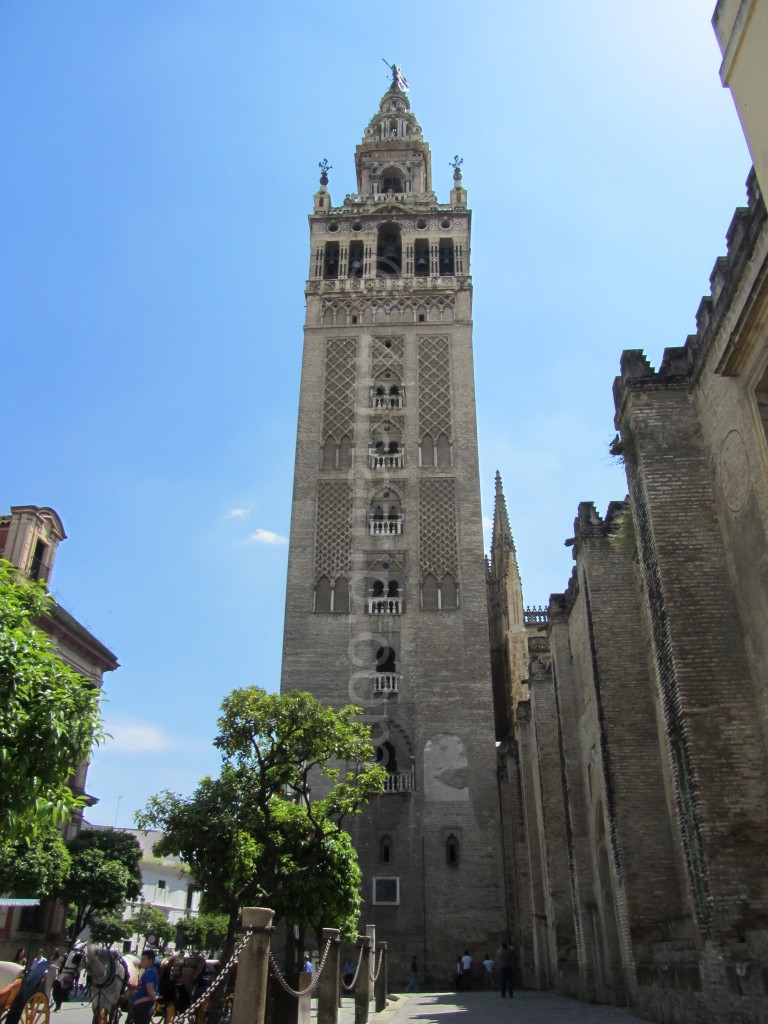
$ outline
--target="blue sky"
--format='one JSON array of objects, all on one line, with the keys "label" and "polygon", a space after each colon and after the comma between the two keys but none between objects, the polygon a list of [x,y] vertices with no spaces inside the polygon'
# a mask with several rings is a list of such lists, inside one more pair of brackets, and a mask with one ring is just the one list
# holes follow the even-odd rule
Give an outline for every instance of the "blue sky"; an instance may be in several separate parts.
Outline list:
[{"label": "blue sky", "polygon": [[491,515],[494,471],[502,471],[527,603],[540,604],[567,584],[572,558],[565,547],[579,500],[595,500],[599,510],[626,492],[623,476],[606,451],[614,432],[611,384],[623,348],[644,348],[653,362],[695,330],[695,314],[736,205],[743,205],[750,162],[730,96],[718,80],[720,58],[706,4],[691,0],[623,4],[610,0],[534,4],[435,0],[379,8],[353,3],[162,0],[4,0],[0,8],[2,406],[5,431],[0,483],[0,509],[22,504],[52,505],[70,536],[60,548],[52,588],[60,602],[115,651],[123,667],[108,679],[105,718],[114,739],[96,754],[89,776],[94,821],[126,825],[150,794],[166,787],[185,793],[218,763],[211,747],[221,697],[238,685],[278,686],[308,244],[307,221],[321,158],[329,158],[334,202],[355,189],[353,151],[389,82],[381,57],[401,63],[411,86],[412,107],[432,148],[434,188],[447,202],[453,154],[460,153],[473,216],[475,355],[484,512]]}]

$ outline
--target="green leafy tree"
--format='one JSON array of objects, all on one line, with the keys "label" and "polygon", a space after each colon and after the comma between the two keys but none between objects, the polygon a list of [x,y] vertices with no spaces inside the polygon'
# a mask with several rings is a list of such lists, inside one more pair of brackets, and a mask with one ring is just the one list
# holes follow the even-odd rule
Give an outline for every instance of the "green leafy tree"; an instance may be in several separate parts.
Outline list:
[{"label": "green leafy tree", "polygon": [[99,692],[90,682],[76,673],[56,655],[51,638],[34,623],[48,615],[53,600],[40,583],[21,579],[13,565],[0,558],[0,861],[6,862],[16,842],[29,841],[48,825],[61,825],[84,801],[73,794],[67,783],[79,763],[89,757],[94,744],[104,738],[98,708]]},{"label": "green leafy tree", "polygon": [[71,866],[71,859],[60,832],[53,825],[42,826],[31,841],[19,840],[7,849],[7,858],[0,866],[0,891],[11,896],[44,899],[62,887],[68,879]]},{"label": "green leafy tree", "polygon": [[[310,694],[293,691],[280,696],[252,687],[234,691],[223,701],[216,746],[222,751],[222,769],[219,779],[203,778],[191,798],[165,792],[152,798],[137,818],[140,828],[159,828],[165,835],[154,848],[157,855],[178,854],[189,866],[209,908],[227,913],[229,924],[224,956],[232,949],[240,906],[258,900],[274,907],[277,919],[283,917],[302,928],[339,927],[348,935],[354,930],[359,906],[359,872],[355,851],[342,823],[374,795],[383,790],[386,769],[372,762],[373,750],[366,725],[358,720],[360,709],[350,705],[337,711],[320,705]],[[322,796],[310,799],[310,788]]]},{"label": "green leafy tree", "polygon": [[118,913],[105,913],[93,918],[90,923],[90,934],[94,942],[108,947],[114,944],[119,943],[130,937],[134,930],[130,921],[125,919]]},{"label": "green leafy tree", "polygon": [[212,953],[222,948],[226,939],[228,924],[228,915],[211,913],[185,918],[177,924],[177,947],[199,952]]},{"label": "green leafy tree", "polygon": [[72,863],[69,878],[56,895],[75,908],[72,936],[75,940],[94,919],[122,911],[126,902],[138,897],[141,887],[139,865],[142,850],[135,838],[127,833],[109,829],[88,829],[81,832],[67,844]]},{"label": "green leafy tree", "polygon": [[159,947],[165,946],[174,935],[176,930],[175,925],[171,925],[165,913],[156,907],[144,906],[131,916],[128,923],[130,934],[137,934],[147,942],[151,936],[155,945]]}]

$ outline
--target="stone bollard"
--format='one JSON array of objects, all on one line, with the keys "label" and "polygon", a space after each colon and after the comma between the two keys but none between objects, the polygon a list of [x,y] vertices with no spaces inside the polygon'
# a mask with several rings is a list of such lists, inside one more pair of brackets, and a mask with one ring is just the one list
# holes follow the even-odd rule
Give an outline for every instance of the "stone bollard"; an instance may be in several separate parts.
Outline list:
[{"label": "stone bollard", "polygon": [[338,929],[324,928],[322,934],[323,950],[330,939],[330,945],[318,986],[318,997],[317,1024],[338,1024],[340,961],[340,933]]},{"label": "stone bollard", "polygon": [[239,955],[234,1000],[232,1014],[232,1024],[264,1024],[271,933],[274,910],[261,908],[243,908],[241,922],[243,930],[253,929],[251,938]]},{"label": "stone bollard", "polygon": [[382,941],[378,943],[379,957],[379,972],[374,984],[375,1008],[376,1013],[382,1012],[386,1009],[388,984],[387,983],[387,942]]},{"label": "stone bollard", "polygon": [[355,992],[355,1024],[367,1024],[368,1019],[371,987],[370,954],[371,940],[369,936],[358,936],[356,946],[362,950],[362,955]]}]

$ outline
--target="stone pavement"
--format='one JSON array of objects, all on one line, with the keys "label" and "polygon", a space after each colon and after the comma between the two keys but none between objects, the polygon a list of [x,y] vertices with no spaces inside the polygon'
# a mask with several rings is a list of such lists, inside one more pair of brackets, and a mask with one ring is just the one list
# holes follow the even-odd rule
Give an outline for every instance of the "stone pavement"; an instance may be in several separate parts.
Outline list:
[{"label": "stone pavement", "polygon": [[[561,1024],[634,1024],[641,1020],[620,1008],[586,1004],[547,993],[517,991],[513,999],[502,999],[497,992],[479,991],[467,993],[417,993],[394,996],[388,1008],[380,1014],[370,1013],[369,1024],[488,1024]],[[60,1013],[51,1013],[51,1024],[91,1024],[90,1005],[78,1002],[64,1003]],[[339,1024],[354,1024],[354,1001],[350,998],[344,998],[339,1013]],[[316,1001],[313,1000],[312,1021],[316,1020]]]},{"label": "stone pavement", "polygon": [[[480,1024],[499,1024],[509,1022],[525,1024],[633,1024],[641,1019],[620,1008],[588,1004],[547,993],[516,991],[514,998],[501,998],[498,992],[478,991],[466,993],[418,993],[398,995],[383,1013],[369,1015],[369,1024]],[[344,999],[339,1016],[339,1024],[354,1024],[354,1006],[352,1000]]]}]

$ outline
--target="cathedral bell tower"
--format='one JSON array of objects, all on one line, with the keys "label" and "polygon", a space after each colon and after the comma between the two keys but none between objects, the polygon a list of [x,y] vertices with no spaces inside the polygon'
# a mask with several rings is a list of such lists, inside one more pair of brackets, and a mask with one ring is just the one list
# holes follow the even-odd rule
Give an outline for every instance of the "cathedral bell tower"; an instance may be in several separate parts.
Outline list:
[{"label": "cathedral bell tower", "polygon": [[439,203],[433,190],[430,151],[411,109],[402,74],[394,65],[392,81],[354,154],[358,191],[334,207],[329,192],[326,160],[310,217],[310,260],[289,556],[282,690],[299,689],[334,707],[352,702],[364,708],[378,759],[387,767],[387,790],[351,825],[363,872],[362,924],[376,924],[378,938],[388,941],[393,982],[405,982],[413,954],[433,984],[452,984],[456,953],[468,947],[476,960],[507,936],[508,921],[502,873],[473,376],[469,213],[457,157],[449,203]]}]

